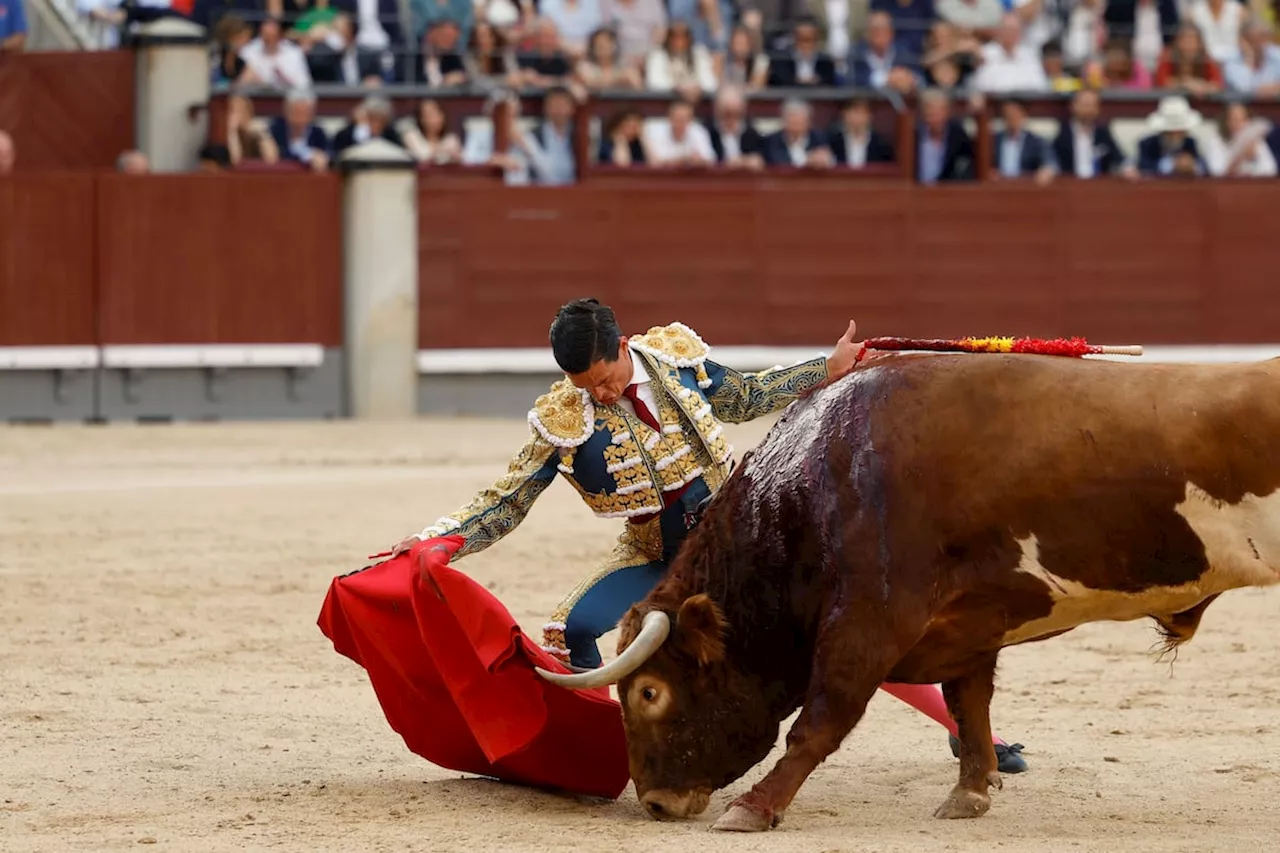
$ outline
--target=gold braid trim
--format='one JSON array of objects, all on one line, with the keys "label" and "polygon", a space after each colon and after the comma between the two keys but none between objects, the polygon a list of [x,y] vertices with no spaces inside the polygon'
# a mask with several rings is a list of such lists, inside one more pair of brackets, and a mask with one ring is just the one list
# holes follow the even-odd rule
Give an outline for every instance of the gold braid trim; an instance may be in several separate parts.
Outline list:
[{"label": "gold braid trim", "polygon": [[588,392],[573,385],[570,379],[566,378],[554,384],[547,393],[537,398],[533,407],[528,414],[528,422],[546,441],[558,448],[570,448],[579,446],[588,440],[594,432],[595,418],[594,405]]},{"label": "gold braid trim", "polygon": [[668,325],[652,327],[643,335],[630,339],[630,345],[663,363],[678,368],[694,368],[699,387],[706,388],[712,384],[704,366],[711,349],[696,332],[682,323],[676,322]]},{"label": "gold braid trim", "polygon": [[658,561],[662,555],[662,537],[660,519],[656,518],[641,524],[627,523],[612,551],[601,567],[578,583],[555,610],[550,619],[543,627],[543,650],[563,660],[568,660],[569,654],[565,638],[566,623],[570,613],[591,588],[616,571],[626,568]]}]

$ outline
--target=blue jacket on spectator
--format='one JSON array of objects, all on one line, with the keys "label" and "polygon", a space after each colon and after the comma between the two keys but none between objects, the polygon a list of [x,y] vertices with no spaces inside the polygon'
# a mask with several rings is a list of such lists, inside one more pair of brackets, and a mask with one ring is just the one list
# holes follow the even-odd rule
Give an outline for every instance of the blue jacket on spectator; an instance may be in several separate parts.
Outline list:
[{"label": "blue jacket on spectator", "polygon": [[975,155],[972,141],[959,119],[950,119],[947,123],[937,163],[931,164],[928,157],[927,144],[928,137],[927,130],[923,123],[918,124],[917,139],[916,176],[920,182],[927,182],[926,168],[936,164],[937,174],[933,176],[936,181],[975,180]]},{"label": "blue jacket on spectator", "polygon": [[[1093,128],[1093,166],[1095,175],[1105,175],[1112,174],[1123,165],[1125,158],[1106,124],[1100,123]],[[1075,170],[1075,139],[1070,121],[1063,121],[1058,135],[1053,142],[1054,152],[1062,174],[1070,176],[1078,176]]]},{"label": "blue jacket on spectator", "polygon": [[[895,161],[896,155],[893,147],[889,141],[875,129],[870,129],[865,158],[865,163],[891,163]],[[845,134],[841,128],[831,133],[829,146],[837,163],[841,165],[847,165],[849,161],[848,147]]]},{"label": "blue jacket on spectator", "polygon": [[[1022,133],[1022,142],[1018,157],[1017,165],[1018,175],[1028,175],[1033,174],[1046,166],[1057,166],[1057,159],[1049,142],[1038,135],[1024,129]],[[1004,130],[995,134],[992,155],[992,165],[1006,177],[1017,177],[1003,174],[1002,167],[1004,163],[1004,145],[1008,135]]]},{"label": "blue jacket on spectator", "polygon": [[1175,152],[1165,152],[1162,142],[1161,134],[1154,134],[1144,138],[1139,142],[1137,167],[1140,173],[1154,176],[1172,174],[1174,154],[1189,153],[1195,158],[1197,174],[1202,175],[1207,174],[1207,169],[1194,138],[1189,135],[1184,136],[1181,144]]},{"label": "blue jacket on spectator", "polygon": [[[290,147],[288,126],[283,116],[277,116],[270,123],[270,133],[278,148],[280,159],[298,162],[307,162]],[[312,123],[308,128],[307,136],[305,142],[308,148],[324,152],[328,156],[332,156],[330,141],[327,135],[319,125]]]},{"label": "blue jacket on spectator", "polygon": [[[772,166],[793,166],[784,132],[780,130],[769,135],[764,138],[761,153],[766,164]],[[825,135],[819,131],[811,129],[808,133],[805,148],[806,152],[828,147]]]},{"label": "blue jacket on spectator", "polygon": [[437,0],[409,0],[412,24],[414,29],[415,43],[420,44],[423,36],[430,25],[440,20],[450,20],[458,25],[460,31],[458,45],[468,45],[475,22],[475,7],[472,0],[446,0],[442,3]]},{"label": "blue jacket on spectator", "polygon": [[924,56],[925,39],[937,17],[933,0],[870,0],[870,11],[884,11],[893,19],[895,31],[895,46],[905,54],[913,56]]},{"label": "blue jacket on spectator", "polygon": [[[869,59],[869,52],[866,43],[859,43],[850,50],[843,82],[847,85],[858,88],[882,88],[884,83],[877,84],[873,79],[873,69]],[[915,56],[906,52],[895,44],[890,50],[888,61],[890,69],[900,67],[909,70],[916,77],[918,86],[923,84],[923,77]]]}]

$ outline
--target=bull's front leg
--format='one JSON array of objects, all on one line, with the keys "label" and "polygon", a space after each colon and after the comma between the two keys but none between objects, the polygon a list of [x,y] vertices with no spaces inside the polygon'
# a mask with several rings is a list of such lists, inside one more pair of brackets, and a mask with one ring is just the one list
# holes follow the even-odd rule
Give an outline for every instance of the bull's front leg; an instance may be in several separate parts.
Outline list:
[{"label": "bull's front leg", "polygon": [[767,830],[780,824],[784,811],[812,771],[834,751],[862,717],[869,702],[888,670],[870,672],[865,657],[859,663],[843,660],[834,665],[816,661],[802,710],[788,734],[786,751],[769,773],[746,794],[734,801],[724,815],[714,824],[713,829],[724,831],[754,832]]},{"label": "bull's front leg", "polygon": [[959,781],[944,802],[935,812],[936,818],[973,818],[983,816],[991,806],[989,787],[1002,788],[993,742],[990,720],[990,704],[994,689],[994,678],[997,656],[993,654],[980,660],[972,671],[964,677],[943,683],[942,688],[949,712],[957,724],[960,759]]}]

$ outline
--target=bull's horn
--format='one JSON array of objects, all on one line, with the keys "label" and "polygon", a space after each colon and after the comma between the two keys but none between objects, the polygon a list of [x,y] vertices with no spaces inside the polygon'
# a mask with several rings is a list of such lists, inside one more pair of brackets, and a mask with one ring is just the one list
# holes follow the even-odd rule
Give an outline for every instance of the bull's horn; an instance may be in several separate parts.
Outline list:
[{"label": "bull's horn", "polygon": [[574,689],[591,689],[615,683],[637,669],[658,650],[670,632],[670,620],[667,614],[661,611],[651,611],[644,617],[641,630],[633,642],[614,660],[603,666],[583,673],[573,674],[554,673],[535,666],[538,674],[551,683]]}]

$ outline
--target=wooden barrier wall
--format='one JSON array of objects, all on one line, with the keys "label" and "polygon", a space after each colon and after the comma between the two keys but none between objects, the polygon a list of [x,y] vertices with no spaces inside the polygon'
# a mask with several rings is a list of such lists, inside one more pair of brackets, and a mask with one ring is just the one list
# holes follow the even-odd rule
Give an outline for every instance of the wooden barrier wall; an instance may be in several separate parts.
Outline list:
[{"label": "wooden barrier wall", "polygon": [[337,175],[157,175],[147,176],[50,174],[0,178],[0,346],[99,344],[315,343],[340,347],[342,336],[342,276],[341,183]]},{"label": "wooden barrier wall", "polygon": [[827,345],[843,332],[847,317],[858,320],[861,335],[949,336],[999,334],[1048,336],[1077,335],[1114,343],[1273,343],[1280,340],[1280,299],[1275,294],[1274,271],[1280,267],[1280,243],[1269,234],[1280,197],[1277,182],[1059,182],[1047,189],[1013,182],[927,189],[895,181],[793,176],[612,175],[565,189],[421,184],[420,204],[421,345],[440,348],[546,346],[547,327],[560,303],[589,294],[613,305],[630,331],[678,319],[695,326],[711,343],[726,345]]},{"label": "wooden barrier wall", "polygon": [[135,145],[135,55],[129,50],[0,54],[0,128],[13,135],[18,155],[14,170],[20,173],[48,170],[88,170],[114,168],[118,156]]}]

